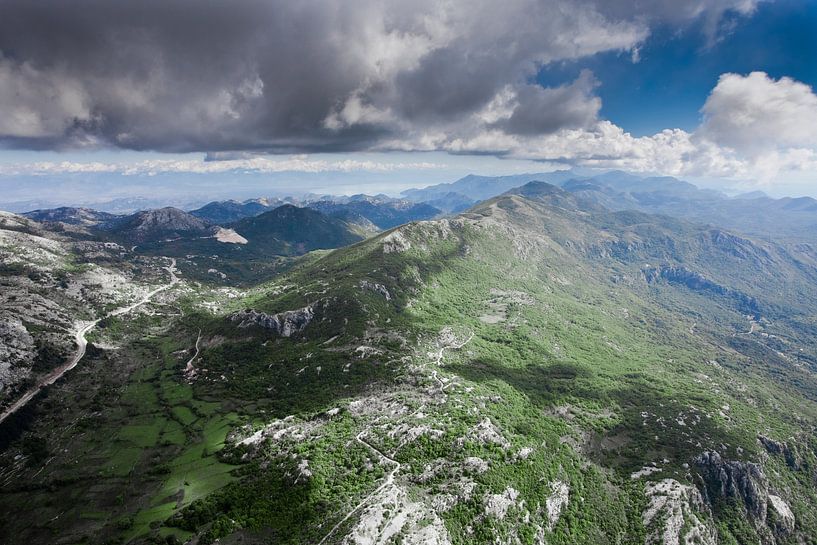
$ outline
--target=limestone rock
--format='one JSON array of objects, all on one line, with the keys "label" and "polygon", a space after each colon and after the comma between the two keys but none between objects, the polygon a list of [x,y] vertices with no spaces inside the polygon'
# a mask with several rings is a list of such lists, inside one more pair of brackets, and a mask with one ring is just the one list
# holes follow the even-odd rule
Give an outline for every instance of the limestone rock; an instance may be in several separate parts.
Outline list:
[{"label": "limestone rock", "polygon": [[289,337],[304,330],[312,320],[315,314],[313,305],[309,305],[297,310],[286,311],[272,315],[251,309],[242,310],[233,314],[231,320],[239,323],[238,327],[243,328],[254,326],[258,326],[272,331],[284,337]]}]

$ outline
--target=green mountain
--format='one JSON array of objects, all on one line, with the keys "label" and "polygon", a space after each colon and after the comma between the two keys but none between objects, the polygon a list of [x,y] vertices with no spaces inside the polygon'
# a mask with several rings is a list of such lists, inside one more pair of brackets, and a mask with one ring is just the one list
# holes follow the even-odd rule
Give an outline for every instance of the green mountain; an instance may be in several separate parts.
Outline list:
[{"label": "green mountain", "polygon": [[[14,471],[19,486],[0,493],[1,537],[31,540],[56,533],[68,542],[114,539],[238,543],[699,543],[809,543],[817,533],[817,439],[815,435],[817,256],[809,244],[782,245],[664,216],[609,210],[595,201],[539,181],[488,200],[457,217],[407,224],[349,247],[308,255],[286,273],[242,293],[189,289],[178,293],[179,318],[153,317],[110,323],[109,332],[141,328],[138,342],[90,361],[89,384],[52,391],[38,421],[25,433],[41,442],[11,447],[1,460],[27,460],[42,449],[54,455],[45,470],[34,463]],[[233,229],[249,240],[270,229],[255,222],[256,234],[237,223]],[[67,439],[59,433],[61,418],[84,431]],[[277,230],[281,238],[298,236],[296,228]]]},{"label": "green mountain", "polygon": [[351,197],[347,202],[340,202],[329,200],[323,200],[309,203],[305,205],[328,215],[341,218],[348,221],[355,221],[361,218],[373,224],[379,229],[389,229],[408,222],[422,220],[431,219],[441,214],[441,210],[427,203],[416,203],[400,199],[381,198],[360,195]]},{"label": "green mountain", "polygon": [[[543,538],[552,543],[642,542],[669,532],[704,543],[755,540],[787,543],[813,534],[812,429],[815,391],[812,310],[816,269],[811,251],[798,253],[722,231],[641,213],[607,211],[546,183],[532,183],[453,219],[409,225],[349,249],[336,252],[280,281],[296,287],[281,295],[263,295],[207,332],[239,339],[203,356],[209,373],[225,373],[224,395],[251,398],[277,419],[238,435],[233,456],[278,469],[251,473],[245,482],[184,510],[172,522],[190,530],[220,513],[244,526],[259,504],[240,489],[263,490],[280,478],[303,503],[295,512],[312,523],[303,528],[294,519],[276,519],[283,533],[295,532],[295,542],[394,532],[438,542],[488,542]],[[373,478],[334,451],[353,442],[362,467],[376,465]],[[229,355],[236,351],[255,354],[236,368]],[[344,523],[341,517],[357,500],[364,504]],[[800,304],[787,304],[786,293],[801,293]],[[257,381],[265,366],[275,371],[270,379]],[[276,439],[287,428],[300,440]],[[247,331],[259,340],[244,341]]]},{"label": "green mountain", "polygon": [[341,247],[361,240],[360,236],[353,233],[345,222],[327,216],[317,211],[292,205],[284,205],[254,217],[243,219],[229,226],[248,240],[247,248],[264,247],[282,255],[301,254],[318,249],[327,249]]},{"label": "green mountain", "polygon": [[270,207],[260,202],[254,201],[240,202],[232,200],[226,201],[213,201],[200,208],[191,211],[190,214],[213,224],[229,224],[247,217],[251,217],[270,210]]}]

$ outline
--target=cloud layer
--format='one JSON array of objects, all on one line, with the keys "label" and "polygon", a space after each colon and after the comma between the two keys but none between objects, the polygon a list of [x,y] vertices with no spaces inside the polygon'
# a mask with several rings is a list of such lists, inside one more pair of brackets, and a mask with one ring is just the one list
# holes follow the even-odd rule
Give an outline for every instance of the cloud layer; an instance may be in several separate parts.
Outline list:
[{"label": "cloud layer", "polygon": [[[126,148],[183,151],[262,149],[285,152],[367,148],[381,140],[458,122],[482,110],[508,87],[518,96],[520,111],[507,128],[528,133],[586,124],[588,114],[599,108],[591,99],[568,104],[570,112],[562,118],[532,111],[534,122],[521,118],[532,108],[566,101],[569,89],[541,90],[526,83],[541,66],[607,51],[630,51],[648,35],[650,24],[664,21],[678,23],[708,14],[718,19],[727,10],[747,12],[755,3],[748,0],[658,2],[636,9],[630,2],[545,0],[466,0],[402,2],[398,0],[239,0],[235,2],[78,0],[69,4],[39,0],[6,0],[0,8],[0,110],[7,114],[0,121],[0,137],[8,144],[31,148],[107,144]],[[580,95],[587,92],[586,82],[575,89]]]},{"label": "cloud layer", "polygon": [[0,165],[0,176],[42,176],[64,174],[95,174],[106,173],[127,176],[152,176],[160,174],[186,173],[191,174],[217,174],[229,172],[255,174],[289,173],[360,172],[392,172],[400,170],[418,171],[441,168],[441,165],[431,162],[394,162],[348,159],[336,160],[332,161],[296,155],[284,158],[274,158],[258,156],[236,157],[216,160],[182,159],[150,159],[127,164],[112,162],[43,161],[32,163]]},{"label": "cloud layer", "polygon": [[761,73],[723,75],[702,109],[703,125],[693,133],[672,129],[639,139],[599,116],[602,101],[594,94],[598,83],[589,71],[563,86],[547,88],[532,83],[533,76],[546,65],[612,51],[634,54],[656,25],[672,28],[703,20],[708,40],[715,40],[719,29],[730,16],[751,14],[758,0],[664,0],[644,3],[614,0],[464,0],[403,2],[396,0],[238,0],[234,2],[78,0],[70,3],[35,0],[5,0],[0,8],[0,143],[8,147],[51,149],[110,146],[135,150],[298,153],[369,150],[441,150],[456,153],[489,153],[503,156],[678,174],[772,177],[782,169],[812,168],[815,163],[817,99],[809,87],[789,79],[773,80]]}]

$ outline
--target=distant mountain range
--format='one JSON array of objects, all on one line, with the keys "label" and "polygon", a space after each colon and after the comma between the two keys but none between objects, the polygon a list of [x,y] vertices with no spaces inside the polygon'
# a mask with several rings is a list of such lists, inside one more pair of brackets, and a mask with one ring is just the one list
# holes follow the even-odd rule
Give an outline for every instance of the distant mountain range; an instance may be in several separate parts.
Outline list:
[{"label": "distant mountain range", "polygon": [[262,213],[271,209],[273,207],[257,201],[240,202],[234,200],[218,201],[211,202],[200,208],[189,212],[194,216],[215,224],[225,224],[234,222],[247,217],[251,217]]},{"label": "distant mountain range", "polygon": [[128,246],[141,253],[172,256],[217,256],[221,259],[247,261],[271,258],[277,256],[294,256],[318,249],[330,249],[354,243],[364,238],[355,227],[340,219],[328,216],[318,211],[287,204],[266,211],[260,214],[223,225],[216,225],[187,212],[171,207],[140,212],[127,216],[118,216],[113,219],[90,227],[92,233]]},{"label": "distant mountain range", "polygon": [[57,222],[75,225],[80,225],[89,226],[117,219],[117,215],[88,208],[78,207],[61,207],[50,209],[39,209],[24,213],[23,215],[28,218],[39,222]]},{"label": "distant mountain range", "polygon": [[[359,195],[345,196],[310,194],[299,196],[259,198],[242,201],[231,200],[211,202],[188,213],[169,207],[142,211],[125,217],[88,208],[63,207],[51,209],[39,209],[23,214],[28,218],[43,222],[56,222],[92,229],[124,243],[140,245],[175,239],[202,239],[215,237],[219,226],[240,231],[234,224],[263,214],[285,205],[311,209],[342,223],[340,230],[364,237],[408,222],[426,220],[464,211],[481,202],[533,181],[545,182],[561,188],[577,197],[584,203],[592,203],[614,211],[632,210],[667,215],[738,230],[757,236],[786,237],[791,240],[810,241],[817,233],[817,200],[808,197],[775,199],[757,191],[730,197],[718,191],[699,188],[690,183],[670,177],[643,177],[620,171],[612,171],[592,176],[583,176],[581,171],[562,170],[552,172],[493,177],[470,175],[456,181],[403,192],[403,198],[393,198],[386,195]],[[288,254],[298,247],[314,247],[315,238],[310,243],[299,246],[302,241],[280,240],[284,246],[275,246]],[[127,204],[134,205],[137,201],[131,200]]]},{"label": "distant mountain range", "polygon": [[415,203],[403,200],[378,201],[374,199],[370,200],[361,198],[342,203],[327,200],[308,203],[308,207],[334,217],[338,217],[347,221],[354,222],[364,219],[369,221],[381,230],[389,229],[396,226],[413,221],[431,219],[441,214],[441,210],[427,203]]},{"label": "distant mountain range", "polygon": [[531,181],[542,181],[561,187],[571,193],[612,210],[633,210],[668,215],[739,230],[758,236],[787,237],[803,240],[812,240],[817,233],[817,200],[807,197],[774,199],[758,191],[731,197],[715,190],[699,188],[693,184],[671,177],[640,177],[619,170],[589,177],[580,175],[572,170],[545,173],[493,177],[467,176],[455,182],[404,191],[402,196],[416,202],[436,203],[439,208],[448,212],[458,212],[468,205],[491,198]]},{"label": "distant mountain range", "polygon": [[366,195],[340,196],[310,195],[303,198],[290,197],[283,199],[277,198],[257,199],[240,202],[232,200],[224,201],[215,201],[190,212],[192,215],[218,225],[225,225],[246,218],[256,216],[264,212],[286,204],[310,208],[345,221],[362,227],[364,231],[374,231],[391,228],[407,222],[435,218],[443,211],[426,203],[416,203],[409,200],[392,198],[385,195],[370,196]]},{"label": "distant mountain range", "polygon": [[[69,205],[73,208],[86,208],[118,215],[129,214],[139,211],[170,206],[185,209],[192,209],[200,206],[205,202],[199,199],[179,198],[122,197],[109,200],[94,202],[76,202]],[[56,201],[46,196],[41,199],[0,203],[0,209],[10,212],[21,214],[38,209],[43,210],[61,207],[65,205],[65,201]]]},{"label": "distant mountain range", "polygon": [[555,185],[559,185],[578,176],[576,172],[569,170],[561,170],[552,172],[524,174],[494,177],[474,175],[469,175],[454,182],[439,184],[420,189],[410,189],[402,192],[402,196],[411,201],[433,203],[447,212],[457,212],[469,207],[477,202],[482,201],[501,194],[513,188],[521,186],[530,181],[544,181]]}]

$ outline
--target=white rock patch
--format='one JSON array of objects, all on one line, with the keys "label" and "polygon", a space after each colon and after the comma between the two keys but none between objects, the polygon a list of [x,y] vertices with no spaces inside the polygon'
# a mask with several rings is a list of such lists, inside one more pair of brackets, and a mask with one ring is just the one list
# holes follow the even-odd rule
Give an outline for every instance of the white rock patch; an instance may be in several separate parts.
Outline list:
[{"label": "white rock patch", "polygon": [[238,244],[247,244],[248,240],[242,236],[232,229],[229,229],[221,227],[218,230],[215,235],[216,240],[223,243]]},{"label": "white rock patch", "polygon": [[411,242],[399,231],[394,231],[382,239],[383,249],[384,253],[398,253],[403,252],[411,248]]},{"label": "white rock patch", "polygon": [[450,545],[450,539],[444,524],[437,514],[423,503],[411,500],[404,488],[392,483],[377,493],[362,512],[359,520],[342,542],[345,545],[382,545],[394,543],[399,534],[404,545]]},{"label": "white rock patch", "polygon": [[548,520],[548,529],[552,530],[558,521],[561,513],[563,509],[567,504],[569,500],[569,485],[562,481],[556,481],[551,484],[551,494],[546,501],[546,505]]},{"label": "white rock patch", "polygon": [[658,472],[662,471],[661,468],[654,466],[646,466],[641,469],[631,474],[630,477],[633,480],[635,480],[645,476]]},{"label": "white rock patch", "polygon": [[472,472],[480,474],[486,472],[489,468],[488,462],[478,457],[469,457],[464,460],[464,465],[466,469]]},{"label": "white rock patch", "polygon": [[511,487],[507,487],[502,494],[492,494],[486,495],[484,499],[485,509],[485,514],[501,520],[505,518],[510,507],[514,506],[519,494],[517,490]]},{"label": "white rock patch", "polygon": [[781,526],[791,532],[794,528],[795,524],[795,518],[793,513],[787,503],[779,496],[770,494],[768,498],[771,505],[781,520]]},{"label": "white rock patch", "polygon": [[528,458],[533,452],[533,449],[530,447],[524,447],[520,449],[520,451],[516,454],[517,459],[524,460]]},{"label": "white rock patch", "polygon": [[699,513],[705,508],[703,500],[697,488],[683,484],[673,479],[665,479],[659,482],[647,483],[645,487],[649,503],[647,510],[642,515],[642,522],[649,532],[645,541],[646,545],[681,545],[682,530],[685,530],[683,545],[717,545],[716,531],[699,517]]},{"label": "white rock patch", "polygon": [[487,416],[471,431],[471,437],[480,443],[485,444],[494,443],[506,448],[510,447],[510,443],[503,437],[500,431]]}]

